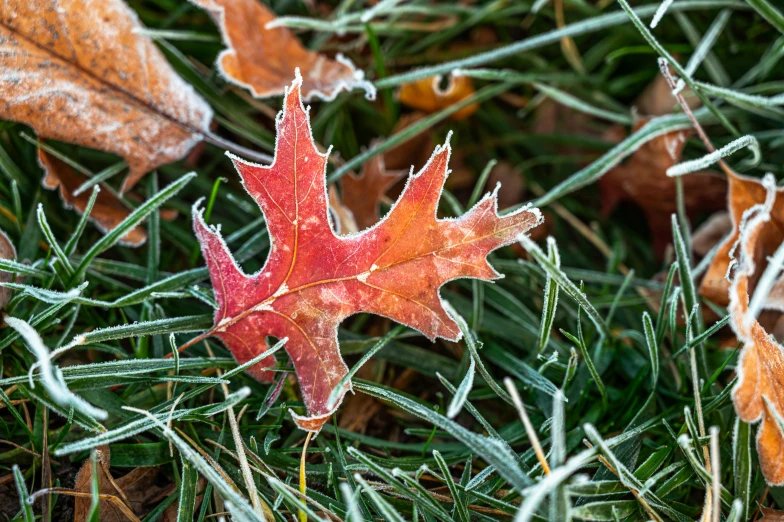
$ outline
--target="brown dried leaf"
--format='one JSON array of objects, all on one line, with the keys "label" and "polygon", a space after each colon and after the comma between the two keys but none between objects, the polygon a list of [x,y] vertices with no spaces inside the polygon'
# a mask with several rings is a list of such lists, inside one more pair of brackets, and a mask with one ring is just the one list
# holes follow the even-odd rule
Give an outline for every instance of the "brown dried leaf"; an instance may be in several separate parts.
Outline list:
[{"label": "brown dried leaf", "polygon": [[[384,154],[384,160],[385,168],[389,170],[399,170],[397,169],[409,170],[413,167],[415,171],[421,169],[429,159],[435,145],[429,132],[425,131],[415,135],[391,149]],[[396,134],[424,118],[425,114],[421,112],[414,112],[401,117],[394,127],[391,134]]]},{"label": "brown dried leaf", "polygon": [[487,190],[493,190],[499,183],[501,187],[498,192],[498,202],[499,208],[504,209],[523,202],[526,188],[525,179],[521,170],[509,162],[501,161],[492,169],[488,177],[487,186]]},{"label": "brown dried leaf", "polygon": [[273,12],[257,0],[190,0],[193,4],[206,10],[218,26],[228,48],[221,53],[217,62],[220,70],[227,80],[249,90],[258,98],[282,95],[298,67],[303,78],[302,94],[305,100],[316,98],[332,100],[341,90],[364,89],[368,98],[375,99],[375,88],[365,80],[363,72],[356,69],[351,62],[338,53],[336,61],[306,49],[293,33],[285,27],[268,27],[276,18]]},{"label": "brown dried leaf", "polygon": [[[406,106],[430,113],[438,112],[471,96],[475,91],[471,77],[449,75],[447,87],[443,90],[440,86],[442,79],[441,75],[422,79],[402,85],[398,94],[400,102]],[[472,115],[479,107],[477,103],[472,103],[449,116],[455,120],[462,120]]]},{"label": "brown dried leaf", "polygon": [[[676,179],[666,176],[666,169],[680,162],[685,142],[691,132],[677,131],[657,137],[641,146],[626,163],[611,170],[599,182],[604,215],[609,214],[618,203],[625,200],[633,201],[642,208],[652,234],[655,254],[660,258],[672,238],[670,217],[676,210]],[[723,176],[710,172],[699,172],[682,177],[687,215],[692,218],[703,212],[710,212],[723,209],[727,184]],[[634,102],[634,109],[644,116],[638,118],[632,130],[637,131],[653,117],[672,113],[677,103],[664,76],[658,74]],[[605,138],[616,143],[625,137],[622,126],[616,125],[605,131]],[[687,104],[693,109],[699,106],[699,99],[686,93]]]},{"label": "brown dried leaf", "polygon": [[761,512],[763,515],[762,519],[760,519],[760,522],[784,522],[784,511],[769,508],[765,507],[760,507]]},{"label": "brown dried leaf", "polygon": [[[38,155],[38,160],[45,173],[42,183],[44,187],[53,190],[58,189],[65,206],[76,210],[79,214],[83,214],[91,195],[90,192],[84,192],[76,196],[72,195],[74,191],[88,179],[63,161],[39,148]],[[118,225],[132,212],[121,199],[106,189],[100,191],[90,215],[90,219],[101,231],[106,232],[112,230]],[[137,226],[126,234],[122,239],[122,243],[131,246],[138,246],[144,243],[147,237],[146,232],[141,226]]]},{"label": "brown dried leaf", "polygon": [[724,211],[718,211],[711,216],[696,229],[692,235],[692,249],[695,254],[700,257],[704,257],[726,236],[732,231],[732,221],[728,212]]},{"label": "brown dried leaf", "polygon": [[[634,106],[640,114],[650,116],[657,116],[671,114],[679,105],[677,100],[673,97],[672,90],[669,85],[667,80],[663,75],[658,74],[653,81],[649,84],[635,101]],[[693,110],[700,106],[700,100],[688,90],[683,93],[688,106]]]},{"label": "brown dried leaf", "polygon": [[763,476],[769,484],[776,485],[784,483],[784,460],[780,457],[784,451],[784,434],[780,423],[784,409],[784,348],[766,332],[756,317],[756,311],[750,309],[749,297],[753,277],[758,277],[756,269],[761,250],[766,250],[768,240],[781,232],[770,232],[778,227],[773,212],[776,208],[775,202],[779,193],[774,187],[772,175],[764,185],[756,183],[768,196],[764,203],[748,208],[742,229],[738,234],[738,263],[729,294],[730,301],[729,305],[730,323],[737,337],[744,345],[740,354],[737,368],[738,380],[732,391],[732,399],[738,417],[747,423],[762,421],[757,436],[757,451]]},{"label": "brown dried leaf", "polygon": [[600,134],[594,121],[586,113],[562,105],[550,98],[546,98],[536,108],[534,112],[535,116],[532,129],[533,133],[542,135],[559,134],[570,134],[590,136],[595,136]]},{"label": "brown dried leaf", "polygon": [[333,223],[333,227],[337,235],[349,235],[360,231],[355,218],[352,212],[341,200],[335,185],[330,185],[328,189],[328,204],[334,218]]},{"label": "brown dried leaf", "polygon": [[[154,503],[161,500],[173,491],[174,485],[164,488],[155,484],[160,470],[156,467],[143,467],[135,468],[127,474],[114,480],[109,472],[110,462],[110,451],[108,446],[102,446],[96,450],[98,454],[99,494],[117,497],[124,507],[120,506],[117,502],[101,499],[99,507],[101,522],[125,522],[129,520],[136,520],[148,512]],[[90,494],[93,476],[91,462],[89,458],[83,465],[76,477],[74,491],[82,493]],[[77,496],[74,499],[74,522],[82,522],[87,520],[91,504],[91,497]]]},{"label": "brown dried leaf", "polygon": [[211,108],[174,71],[150,38],[139,33],[144,28],[135,13],[120,0],[9,0],[0,4],[0,38],[4,51],[0,57],[3,72],[0,84],[0,118],[21,122],[32,126],[38,135],[110,152],[123,157],[131,168],[122,188],[128,190],[145,174],[161,165],[177,160],[202,139],[212,117]]},{"label": "brown dried leaf", "polygon": [[[676,181],[666,175],[666,170],[679,162],[688,133],[684,131],[676,131],[659,136],[643,144],[626,163],[617,166],[605,174],[599,181],[603,215],[608,216],[620,201],[630,200],[636,203],[643,211],[653,238],[654,253],[660,257],[671,240],[671,214],[677,211],[676,198]],[[724,209],[727,181],[723,176],[709,172],[698,172],[682,177],[687,214],[693,216],[701,212],[709,212]],[[648,119],[641,118],[634,125],[635,131],[647,123]]]},{"label": "brown dried leaf", "polygon": [[380,218],[380,204],[391,187],[406,175],[408,171],[400,170],[387,171],[384,164],[384,159],[383,155],[377,155],[364,164],[360,175],[350,173],[341,179],[342,203],[351,210],[360,231],[376,224]]},{"label": "brown dried leaf", "polygon": [[[16,251],[13,244],[4,231],[0,229],[0,259],[16,260]],[[12,297],[13,292],[10,288],[0,287],[0,310],[4,309]],[[7,283],[14,282],[15,278],[14,274],[9,272],[0,272],[0,283]]]}]

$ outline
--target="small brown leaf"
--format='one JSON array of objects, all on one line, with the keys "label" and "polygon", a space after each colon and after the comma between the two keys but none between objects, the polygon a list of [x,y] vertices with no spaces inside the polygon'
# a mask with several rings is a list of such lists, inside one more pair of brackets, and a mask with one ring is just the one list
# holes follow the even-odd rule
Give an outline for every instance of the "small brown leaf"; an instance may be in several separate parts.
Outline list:
[{"label": "small brown leaf", "polygon": [[[409,170],[413,167],[415,171],[421,169],[428,161],[435,145],[429,132],[425,131],[415,135],[391,149],[384,154],[384,160],[385,168],[389,170],[399,170],[397,169]],[[415,112],[402,116],[397,122],[392,131],[393,135],[399,133],[424,118],[425,114],[421,112]]]},{"label": "small brown leaf", "polygon": [[352,212],[359,230],[363,230],[376,224],[380,218],[380,204],[389,189],[408,173],[403,170],[387,171],[384,164],[384,159],[383,155],[377,155],[364,164],[361,174],[357,175],[350,173],[341,179],[342,198],[343,204]]},{"label": "small brown leaf", "polygon": [[[13,244],[4,231],[0,229],[0,259],[15,260],[16,258],[16,251]],[[0,310],[4,309],[12,297],[13,292],[10,288],[0,287]],[[13,273],[0,271],[0,283],[7,283],[14,282],[15,278]]]},{"label": "small brown leaf", "polygon": [[[627,200],[635,202],[643,211],[653,238],[654,253],[660,257],[671,240],[671,214],[677,211],[676,196],[676,181],[666,175],[666,170],[679,162],[688,133],[682,130],[661,135],[643,144],[626,163],[617,166],[605,174],[599,181],[603,215],[608,216],[619,202]],[[682,177],[687,214],[692,216],[698,213],[724,209],[727,183],[723,176],[709,172],[698,172]],[[641,118],[634,125],[635,131],[647,123],[649,119]]]},{"label": "small brown leaf", "polygon": [[754,209],[754,213],[746,213],[741,231],[735,234],[739,237],[738,248],[738,263],[729,293],[729,306],[730,324],[739,340],[744,344],[739,358],[737,370],[738,380],[732,391],[732,400],[738,416],[743,421],[752,423],[762,420],[757,436],[757,451],[763,476],[769,484],[778,485],[784,483],[784,460],[780,457],[784,451],[784,434],[779,423],[784,411],[784,347],[766,332],[756,317],[756,310],[750,309],[750,289],[753,277],[757,277],[757,262],[771,237],[778,236],[777,246],[781,243],[780,234],[775,220],[776,200],[781,192],[775,190],[772,175],[765,184],[756,183],[769,196]]},{"label": "small brown leaf", "polygon": [[[117,502],[102,498],[99,506],[101,522],[123,522],[136,520],[147,513],[153,505],[173,492],[174,488],[173,484],[166,488],[158,486],[156,482],[159,472],[158,467],[139,467],[116,479],[112,478],[109,470],[110,464],[110,451],[108,446],[102,446],[95,450],[98,454],[99,494],[118,498]],[[91,493],[93,476],[91,460],[87,459],[76,477],[74,491],[87,494]],[[74,522],[83,522],[87,519],[92,501],[90,497],[76,496],[74,500]]]},{"label": "small brown leaf", "polygon": [[[666,175],[666,169],[680,162],[685,143],[692,131],[677,131],[658,136],[642,145],[627,162],[609,171],[599,182],[604,216],[608,215],[619,202],[626,200],[634,201],[643,211],[653,238],[654,253],[660,258],[672,238],[670,216],[677,211],[676,198],[676,180]],[[723,176],[708,171],[690,174],[681,178],[683,184],[686,210],[689,217],[693,218],[704,212],[711,212],[723,209],[728,184]],[[677,104],[664,76],[658,75],[635,100],[634,107],[642,116],[637,118],[632,131],[640,129],[653,117],[672,113]],[[605,131],[605,138],[615,143],[624,139],[623,127],[616,125]],[[685,95],[689,106],[695,109],[700,101],[692,95]]]},{"label": "small brown leaf", "polygon": [[275,14],[258,0],[190,0],[193,4],[206,10],[218,26],[228,48],[218,58],[218,67],[227,80],[250,91],[258,98],[282,95],[298,67],[303,78],[302,94],[304,99],[318,98],[331,101],[341,90],[364,89],[369,99],[375,99],[375,87],[364,79],[364,74],[340,54],[333,60],[305,48],[293,33],[286,27],[268,27],[276,19]]},{"label": "small brown leaf", "polygon": [[784,522],[784,511],[769,508],[765,507],[760,507],[761,512],[763,515],[762,519],[760,519],[760,522]]},{"label": "small brown leaf", "polygon": [[732,231],[732,221],[728,212],[724,211],[718,211],[711,216],[696,229],[692,235],[692,249],[697,256],[704,257],[726,236]]},{"label": "small brown leaf", "polygon": [[490,172],[486,186],[487,190],[494,190],[499,183],[501,187],[498,193],[498,204],[499,208],[504,209],[523,202],[526,188],[524,176],[520,169],[508,162],[500,161]]},{"label": "small brown leaf", "polygon": [[[398,95],[400,102],[407,106],[430,113],[438,112],[471,96],[475,91],[471,77],[449,75],[447,87],[443,90],[440,85],[443,78],[439,75],[425,78],[402,85]],[[472,115],[480,107],[475,102],[450,115],[453,120],[462,120]]]},{"label": "small brown leaf", "polygon": [[[634,106],[640,115],[657,116],[671,114],[678,107],[678,103],[674,96],[666,78],[662,74],[657,74],[655,78],[644,90],[635,101]],[[699,107],[700,103],[699,99],[690,91],[686,90],[683,94],[688,106],[693,110]]]},{"label": "small brown leaf", "polygon": [[[63,161],[39,148],[38,155],[39,163],[46,173],[42,182],[43,186],[51,190],[59,189],[60,195],[66,208],[74,208],[79,214],[83,214],[91,195],[86,191],[74,197],[73,192],[88,179]],[[108,190],[103,189],[99,193],[93,208],[90,214],[90,218],[101,231],[107,232],[113,229],[123,221],[131,212],[122,200]],[[137,226],[122,237],[121,243],[131,246],[138,246],[144,243],[147,237],[145,230],[141,226]]]},{"label": "small brown leaf", "polygon": [[212,117],[211,108],[174,71],[150,38],[140,33],[144,28],[135,13],[120,0],[9,0],[0,4],[0,37],[4,50],[0,57],[3,73],[0,85],[0,118],[21,122],[32,126],[40,137],[50,138],[110,152],[123,157],[131,170],[123,183],[123,191],[130,189],[143,175],[161,165],[177,160],[202,139]]},{"label": "small brown leaf", "polygon": [[335,185],[330,185],[328,189],[328,202],[330,210],[335,218],[333,222],[335,233],[339,235],[349,235],[360,231],[355,218],[352,212],[341,200]]}]

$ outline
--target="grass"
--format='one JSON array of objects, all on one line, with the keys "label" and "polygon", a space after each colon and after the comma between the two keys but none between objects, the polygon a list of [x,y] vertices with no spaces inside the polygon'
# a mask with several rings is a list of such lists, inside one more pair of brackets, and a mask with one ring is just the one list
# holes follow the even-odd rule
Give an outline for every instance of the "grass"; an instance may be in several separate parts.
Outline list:
[{"label": "grass", "polygon": [[[454,215],[481,193],[487,163],[496,160],[518,165],[529,187],[528,198],[545,211],[552,238],[544,248],[527,239],[524,259],[505,248],[490,260],[506,277],[494,284],[458,280],[441,290],[465,335],[461,343],[429,342],[420,335],[376,317],[356,316],[343,324],[339,334],[349,368],[358,364],[353,395],[304,453],[307,488],[300,494],[301,454],[306,435],[295,428],[288,410],[303,411],[294,379],[269,387],[251,380],[217,341],[200,342],[178,357],[164,358],[178,345],[211,326],[211,287],[190,226],[190,206],[203,196],[246,271],[255,272],[265,260],[270,240],[259,215],[221,149],[206,144],[196,160],[173,163],[148,176],[136,191],[146,199],[119,230],[105,236],[63,206],[55,193],[42,189],[31,131],[18,123],[0,122],[0,223],[18,249],[18,262],[0,261],[0,267],[21,276],[5,313],[32,326],[13,321],[0,331],[0,514],[7,520],[70,520],[74,499],[63,492],[38,494],[34,507],[19,500],[46,486],[72,488],[75,474],[97,446],[109,445],[115,477],[141,466],[160,466],[159,484],[168,494],[146,507],[142,520],[156,520],[169,505],[178,506],[179,520],[291,520],[293,516],[338,520],[698,520],[710,490],[723,520],[756,520],[759,505],[784,508],[784,489],[764,484],[753,445],[755,429],[736,419],[730,398],[738,349],[723,347],[726,320],[683,314],[699,303],[687,233],[699,222],[674,221],[675,245],[663,262],[656,259],[639,209],[626,205],[603,219],[595,182],[648,139],[692,125],[682,112],[657,118],[617,144],[570,132],[536,133],[537,108],[547,97],[589,116],[599,130],[632,122],[632,101],[659,73],[658,58],[667,60],[703,102],[696,115],[732,166],[750,175],[784,174],[783,98],[784,25],[780,9],[768,0],[676,0],[654,30],[647,27],[660,3],[636,4],[568,1],[559,25],[558,2],[492,0],[462,3],[378,2],[367,21],[361,2],[343,0],[325,17],[309,12],[304,2],[273,1],[281,23],[297,28],[312,48],[347,53],[380,89],[377,103],[346,92],[330,103],[313,103],[313,129],[318,143],[334,146],[328,178],[331,182],[420,131],[442,140],[448,131],[473,182],[448,188],[441,215]],[[222,45],[210,19],[188,3],[172,0],[131,1],[172,65],[215,109],[219,135],[262,153],[271,154],[278,99],[257,101],[221,80],[212,64]],[[473,98],[424,118],[415,128],[394,132],[399,115],[410,112],[393,97],[394,89],[405,82],[458,69],[478,85]],[[92,150],[52,142],[47,145],[96,178],[103,188],[120,186],[118,159]],[[118,245],[123,232],[141,222],[151,238],[141,249]],[[469,120],[453,121],[448,116],[476,100],[482,107]],[[685,159],[698,160],[707,152],[695,138],[686,145]],[[52,364],[36,364],[41,348],[59,352]],[[170,222],[161,218],[161,207],[179,212]],[[280,350],[280,371],[291,368]],[[437,30],[419,22],[444,22]]]}]

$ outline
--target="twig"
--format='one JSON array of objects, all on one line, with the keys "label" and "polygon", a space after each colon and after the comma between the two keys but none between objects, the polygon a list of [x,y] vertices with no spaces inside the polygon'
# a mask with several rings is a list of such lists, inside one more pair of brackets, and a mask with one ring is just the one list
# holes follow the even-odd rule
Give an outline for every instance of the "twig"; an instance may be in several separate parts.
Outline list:
[{"label": "twig", "polygon": [[538,438],[517,390],[512,380],[508,377],[504,379],[504,383],[508,391],[519,414],[526,431],[527,435],[539,462],[542,467],[543,471],[546,475],[550,475],[550,469]]},{"label": "twig", "polygon": [[[301,456],[299,475],[299,490],[303,497],[303,498],[307,498],[306,491],[307,491],[306,478],[306,463],[307,449],[313,433],[309,431],[305,440]],[[304,510],[299,509],[298,516],[300,522],[307,522],[307,515]]]}]

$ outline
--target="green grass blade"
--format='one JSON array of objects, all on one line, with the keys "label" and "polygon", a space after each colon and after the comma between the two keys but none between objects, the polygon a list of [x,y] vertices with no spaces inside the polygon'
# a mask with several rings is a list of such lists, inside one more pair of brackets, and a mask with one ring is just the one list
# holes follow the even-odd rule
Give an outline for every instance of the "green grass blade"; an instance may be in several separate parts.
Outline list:
[{"label": "green grass blade", "polygon": [[23,516],[24,522],[34,522],[35,518],[33,512],[32,506],[28,501],[28,492],[24,478],[18,466],[15,463],[12,468],[12,471],[16,487],[16,490]]},{"label": "green grass blade", "polygon": [[100,188],[96,186],[93,190],[87,204],[73,233],[64,248],[65,255],[69,256],[73,253],[85,229],[91,213],[97,200],[98,195],[100,191]]},{"label": "green grass blade", "polygon": [[736,417],[734,427],[732,441],[732,455],[734,486],[734,495],[742,504],[741,520],[747,520],[749,516],[749,508],[752,504],[752,479],[753,475],[752,458],[754,440],[752,434],[752,428],[749,424]]},{"label": "green grass blade", "polygon": [[[421,68],[379,80],[375,84],[379,89],[388,88],[436,75],[450,73],[456,69],[470,68],[483,65],[559,42],[564,39],[597,32],[625,23],[627,19],[621,12],[613,12],[570,24],[562,28],[543,33],[502,47],[461,59]],[[695,10],[716,9],[725,7],[737,9],[744,9],[744,3],[731,0],[680,0],[670,7],[670,12]],[[650,4],[633,9],[637,16],[645,18],[654,15],[660,4]]]},{"label": "green grass blade", "polygon": [[535,242],[524,235],[517,239],[523,247],[537,262],[547,274],[555,280],[561,289],[583,308],[589,317],[603,336],[609,337],[610,332],[604,320],[582,291],[564,274],[562,270],[552,263]]},{"label": "green grass blade", "polygon": [[469,449],[482,457],[486,462],[492,466],[515,487],[522,489],[530,485],[531,480],[518,464],[518,460],[514,454],[510,454],[501,442],[472,432],[437,413],[408,398],[385,389],[364,383],[356,383],[355,388],[360,391],[389,402],[409,413],[431,423],[450,434],[465,444]]},{"label": "green grass blade", "polygon": [[117,226],[98,241],[85,253],[71,280],[79,280],[85,273],[94,258],[114,245],[121,240],[123,236],[142,221],[151,213],[176,194],[188,183],[197,176],[194,172],[183,176],[152,196],[144,203],[137,208]]},{"label": "green grass blade", "polygon": [[752,8],[772,25],[780,32],[784,35],[784,14],[767,0],[745,0]]},{"label": "green grass blade", "polygon": [[[553,323],[557,309],[559,288],[558,284],[548,272],[546,272],[546,281],[544,289],[544,299],[542,307],[542,315],[540,323],[540,328],[538,348],[538,353],[542,354],[549,341]],[[555,268],[561,269],[560,256],[556,242],[552,237],[548,237],[547,242],[549,260]]]}]

